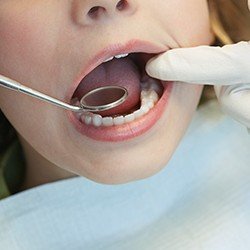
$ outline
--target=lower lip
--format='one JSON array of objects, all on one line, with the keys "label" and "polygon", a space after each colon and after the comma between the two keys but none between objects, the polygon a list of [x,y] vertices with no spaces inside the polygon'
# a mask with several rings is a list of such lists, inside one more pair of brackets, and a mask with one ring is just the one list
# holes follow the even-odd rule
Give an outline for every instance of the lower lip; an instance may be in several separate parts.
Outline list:
[{"label": "lower lip", "polygon": [[87,125],[79,121],[73,112],[68,111],[67,113],[70,121],[79,133],[92,139],[97,141],[110,142],[118,142],[127,140],[132,139],[141,135],[145,133],[151,129],[161,117],[168,103],[169,98],[171,91],[173,87],[173,82],[166,82],[164,85],[164,90],[163,94],[160,99],[157,103],[147,114],[140,118],[130,123],[124,124],[119,126],[103,127],[105,126],[97,127],[91,125]]}]

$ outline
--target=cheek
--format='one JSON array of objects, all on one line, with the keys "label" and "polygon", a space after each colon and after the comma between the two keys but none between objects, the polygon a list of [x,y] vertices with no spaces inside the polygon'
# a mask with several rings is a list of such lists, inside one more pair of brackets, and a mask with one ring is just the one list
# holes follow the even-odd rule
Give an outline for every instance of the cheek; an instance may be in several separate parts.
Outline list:
[{"label": "cheek", "polygon": [[[40,22],[44,18],[38,12],[37,8],[29,1],[26,1],[26,5],[29,2],[30,6],[29,7],[25,5],[24,1],[20,0],[21,1],[13,1],[5,1],[0,7],[0,73],[24,83],[28,86],[32,82],[35,89],[42,90],[46,85],[39,89],[36,85],[38,72],[49,64],[42,61],[45,60],[44,51],[47,46],[43,39],[49,35],[41,32],[47,24]],[[0,93],[0,100],[1,108],[13,124],[18,124],[17,129],[25,133],[30,123],[39,128],[36,110],[41,110],[39,102],[21,94],[4,89],[2,89]],[[15,100],[16,105],[13,105]]]},{"label": "cheek", "polygon": [[[1,13],[0,26],[0,32],[1,36],[0,45],[1,54],[5,53],[8,62],[8,58],[15,59],[16,63],[20,59],[24,59],[19,62],[32,60],[32,56],[35,51],[34,44],[36,44],[36,52],[40,50],[40,49],[43,44],[41,35],[39,35],[41,25],[38,20],[31,16],[32,12],[28,14],[24,11],[24,13],[20,10],[16,10],[14,7],[13,11],[8,11]],[[1,61],[3,60],[3,56],[1,56]]]},{"label": "cheek", "polygon": [[[43,79],[45,76],[44,72],[46,72],[46,76],[54,78],[56,69],[49,66],[54,65],[56,59],[54,55],[56,45],[57,35],[56,29],[57,25],[57,18],[52,16],[53,6],[45,12],[47,0],[44,4],[38,0],[37,2],[25,1],[14,1],[6,2],[5,5],[0,7],[0,33],[1,37],[0,42],[0,72],[11,78],[17,79],[21,82],[33,83],[33,87],[36,87],[37,79]],[[43,85],[43,91],[50,91],[50,88]],[[14,6],[7,6],[12,4]]]},{"label": "cheek", "polygon": [[179,37],[181,47],[191,46],[195,46],[203,44],[210,44],[214,41],[214,36],[211,29],[210,22],[209,12],[207,4],[207,1],[200,0],[198,1],[189,1],[191,2],[186,8],[185,17],[181,18],[179,16],[179,22],[182,28],[183,29],[176,29],[176,36]]},{"label": "cheek", "polygon": [[196,46],[202,44],[211,44],[214,38],[210,26],[209,11],[208,9],[207,0],[184,0],[169,0],[164,9],[166,10],[163,14],[162,18],[166,17],[165,18],[166,22],[165,28],[169,33],[177,42],[177,47],[185,47]]}]

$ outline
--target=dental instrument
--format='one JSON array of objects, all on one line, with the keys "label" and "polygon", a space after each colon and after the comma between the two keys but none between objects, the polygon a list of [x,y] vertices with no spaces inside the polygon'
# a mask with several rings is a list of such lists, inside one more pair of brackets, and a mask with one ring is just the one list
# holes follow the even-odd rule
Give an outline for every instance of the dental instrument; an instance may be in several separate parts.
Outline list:
[{"label": "dental instrument", "polygon": [[[0,74],[0,86],[19,92],[26,94],[39,99],[45,101],[62,108],[75,112],[98,112],[108,110],[118,106],[124,102],[127,98],[128,92],[126,88],[119,86],[106,86],[100,87],[90,91],[81,98],[80,102],[80,106],[76,106],[68,104],[50,96],[44,94],[33,89],[27,87],[23,85],[18,82],[4,76]],[[102,96],[108,97],[109,100],[104,102]]]}]

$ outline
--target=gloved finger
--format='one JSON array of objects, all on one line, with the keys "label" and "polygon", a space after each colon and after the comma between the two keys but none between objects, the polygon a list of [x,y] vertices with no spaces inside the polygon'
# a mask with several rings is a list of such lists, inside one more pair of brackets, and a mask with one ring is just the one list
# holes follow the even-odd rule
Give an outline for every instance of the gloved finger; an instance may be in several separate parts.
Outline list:
[{"label": "gloved finger", "polygon": [[215,92],[221,107],[223,111],[248,128],[250,128],[250,84],[244,84],[244,85],[222,86],[215,86]]},{"label": "gloved finger", "polygon": [[201,46],[190,48],[179,48],[168,51],[152,59],[147,63],[146,68],[147,73],[151,76],[162,80],[179,81],[198,84],[219,85],[230,85],[250,82],[250,42],[241,42],[233,45],[227,45],[223,47]]}]

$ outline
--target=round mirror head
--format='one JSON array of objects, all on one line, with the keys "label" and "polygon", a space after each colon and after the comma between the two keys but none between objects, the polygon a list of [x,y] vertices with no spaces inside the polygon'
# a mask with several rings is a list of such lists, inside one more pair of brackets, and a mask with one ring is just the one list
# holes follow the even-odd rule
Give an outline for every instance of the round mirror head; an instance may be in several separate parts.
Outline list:
[{"label": "round mirror head", "polygon": [[84,95],[81,99],[80,102],[82,108],[87,109],[92,112],[97,111],[95,112],[101,111],[108,110],[118,106],[123,103],[126,99],[128,95],[128,91],[123,87],[117,86],[103,86],[105,87],[100,87],[93,90]]}]

